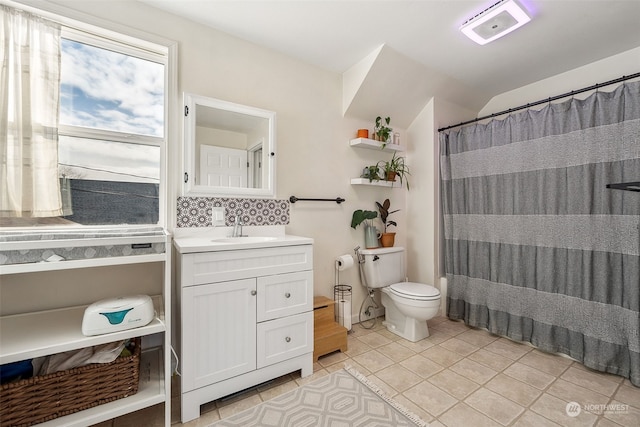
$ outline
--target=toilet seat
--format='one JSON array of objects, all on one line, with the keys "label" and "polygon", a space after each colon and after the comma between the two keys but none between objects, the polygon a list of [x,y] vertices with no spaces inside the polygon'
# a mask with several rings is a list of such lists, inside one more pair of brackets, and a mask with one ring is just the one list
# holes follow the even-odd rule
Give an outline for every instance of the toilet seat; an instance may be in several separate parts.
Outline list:
[{"label": "toilet seat", "polygon": [[416,300],[425,301],[436,300],[440,298],[440,291],[433,286],[420,283],[412,282],[400,282],[389,286],[389,290],[394,294],[400,297]]}]

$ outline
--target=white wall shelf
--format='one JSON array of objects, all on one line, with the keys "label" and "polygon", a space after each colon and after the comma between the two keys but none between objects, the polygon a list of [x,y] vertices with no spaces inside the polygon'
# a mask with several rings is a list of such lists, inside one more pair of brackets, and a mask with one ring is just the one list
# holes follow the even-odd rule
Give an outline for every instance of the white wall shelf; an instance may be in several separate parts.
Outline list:
[{"label": "white wall shelf", "polygon": [[400,186],[399,181],[393,181],[375,180],[371,181],[367,178],[351,178],[351,185],[361,185],[374,186],[390,188],[399,188]]},{"label": "white wall shelf", "polygon": [[395,144],[387,144],[383,150],[382,146],[382,142],[366,138],[358,138],[350,140],[350,145],[353,147],[369,149],[373,150],[377,150],[385,152],[397,152],[404,151],[404,149],[401,145]]},{"label": "white wall shelf", "polygon": [[[405,151],[403,146],[395,144],[386,144],[384,148],[382,148],[382,142],[366,138],[358,138],[350,140],[350,147],[361,148],[372,150],[377,150],[383,152],[391,152],[395,153]],[[380,187],[389,188],[398,188],[402,186],[398,180],[394,181],[376,180],[371,181],[367,178],[351,178],[351,185],[359,185]]]},{"label": "white wall shelf", "polygon": [[[24,297],[36,301],[37,297],[29,287],[30,273],[64,270],[74,270],[72,277],[78,277],[79,289],[92,289],[81,285],[86,279],[82,271],[93,267],[116,266],[130,264],[161,263],[163,270],[163,278],[157,289],[160,294],[152,297],[157,315],[148,325],[120,332],[91,336],[83,336],[81,329],[85,306],[59,307],[50,310],[36,311],[0,316],[0,364],[4,364],[117,341],[135,337],[147,337],[148,344],[161,347],[146,348],[144,339],[141,359],[139,391],[134,395],[39,424],[41,426],[85,426],[95,424],[164,402],[164,426],[169,427],[171,420],[170,403],[171,351],[171,236],[163,232],[158,235],[107,239],[70,239],[42,241],[31,241],[3,243],[3,250],[21,250],[109,245],[116,243],[123,244],[135,244],[164,243],[164,252],[158,253],[71,260],[55,262],[38,262],[4,265],[0,266],[0,276],[24,276]],[[136,289],[134,284],[129,292],[135,295]],[[91,295],[87,294],[83,300],[91,301]]]}]

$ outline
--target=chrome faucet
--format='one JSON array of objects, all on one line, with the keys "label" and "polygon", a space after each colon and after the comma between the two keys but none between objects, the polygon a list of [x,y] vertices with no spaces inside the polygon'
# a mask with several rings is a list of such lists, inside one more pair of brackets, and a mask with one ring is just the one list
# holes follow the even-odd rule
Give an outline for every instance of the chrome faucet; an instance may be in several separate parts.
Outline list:
[{"label": "chrome faucet", "polygon": [[241,219],[239,215],[236,215],[234,225],[232,237],[242,237],[242,229],[243,223],[242,225]]}]

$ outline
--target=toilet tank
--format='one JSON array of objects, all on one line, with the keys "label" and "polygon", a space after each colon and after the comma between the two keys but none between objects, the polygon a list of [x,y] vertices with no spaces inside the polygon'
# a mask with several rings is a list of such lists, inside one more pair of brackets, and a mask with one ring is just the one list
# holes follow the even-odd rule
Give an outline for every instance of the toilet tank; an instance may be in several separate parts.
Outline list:
[{"label": "toilet tank", "polygon": [[369,288],[381,288],[396,283],[404,281],[406,277],[404,257],[404,248],[400,247],[391,247],[389,248],[368,249],[359,251],[364,257],[365,263],[362,265],[364,278]]}]

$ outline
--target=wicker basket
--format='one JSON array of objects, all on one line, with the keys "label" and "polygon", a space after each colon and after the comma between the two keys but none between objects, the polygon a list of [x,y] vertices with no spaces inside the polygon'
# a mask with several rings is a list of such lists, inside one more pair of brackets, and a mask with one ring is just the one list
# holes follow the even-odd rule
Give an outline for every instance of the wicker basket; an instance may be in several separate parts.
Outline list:
[{"label": "wicker basket", "polygon": [[140,339],[136,338],[132,356],[120,357],[108,364],[93,364],[2,385],[0,392],[0,427],[19,426],[30,426],[126,397],[137,394],[140,365]]}]

